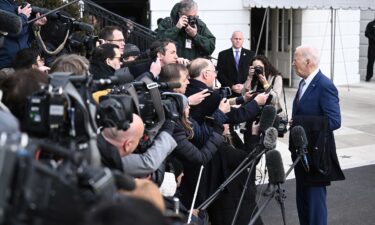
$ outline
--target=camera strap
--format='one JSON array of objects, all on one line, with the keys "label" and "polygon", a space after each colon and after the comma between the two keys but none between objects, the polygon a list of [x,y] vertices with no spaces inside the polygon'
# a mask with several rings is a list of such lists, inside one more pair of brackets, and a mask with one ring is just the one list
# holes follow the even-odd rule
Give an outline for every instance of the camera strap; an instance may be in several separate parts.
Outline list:
[{"label": "camera strap", "polygon": [[101,165],[101,158],[97,145],[97,136],[95,131],[93,127],[90,126],[90,115],[81,96],[71,82],[68,82],[63,85],[63,90],[76,101],[79,105],[82,111],[83,119],[84,119],[85,129],[89,138],[88,143],[89,147],[88,158],[90,165],[97,166]]},{"label": "camera strap", "polygon": [[148,130],[151,135],[150,139],[151,138],[154,138],[160,129],[163,125],[165,121],[165,115],[163,107],[160,92],[157,83],[153,81],[149,78],[146,76],[141,79],[146,85],[148,90],[149,90],[153,104],[154,107],[158,118],[158,121],[156,125],[152,128]]},{"label": "camera strap", "polygon": [[60,53],[64,48],[68,38],[70,34],[70,30],[67,30],[67,32],[63,42],[53,51],[48,50],[40,34],[40,27],[37,27],[33,26],[34,35],[35,35],[38,45],[40,46],[45,53],[52,55],[56,55]]}]

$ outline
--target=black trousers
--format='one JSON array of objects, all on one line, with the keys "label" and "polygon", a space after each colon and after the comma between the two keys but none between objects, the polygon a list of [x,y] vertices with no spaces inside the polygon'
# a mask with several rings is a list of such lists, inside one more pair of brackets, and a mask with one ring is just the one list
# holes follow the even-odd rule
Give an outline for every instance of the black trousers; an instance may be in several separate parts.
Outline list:
[{"label": "black trousers", "polygon": [[369,43],[368,54],[368,62],[367,66],[366,81],[369,81],[373,76],[373,71],[375,59],[375,43]]}]

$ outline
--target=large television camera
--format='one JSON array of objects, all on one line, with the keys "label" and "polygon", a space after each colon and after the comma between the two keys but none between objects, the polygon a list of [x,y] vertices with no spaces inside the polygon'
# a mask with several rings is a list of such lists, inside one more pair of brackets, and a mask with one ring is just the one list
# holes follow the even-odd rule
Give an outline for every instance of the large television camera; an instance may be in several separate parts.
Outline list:
[{"label": "large television camera", "polygon": [[145,78],[140,81],[130,83],[113,87],[108,95],[101,96],[99,99],[99,105],[98,110],[99,120],[98,124],[104,127],[117,127],[126,130],[130,122],[131,124],[132,113],[138,114],[142,119],[145,125],[145,138],[141,140],[140,147],[142,150],[143,146],[146,150],[154,139],[167,118],[168,119],[176,120],[182,117],[184,111],[183,104],[183,97],[181,94],[162,91],[177,85],[174,83],[156,83],[147,78]]},{"label": "large television camera", "polygon": [[66,148],[77,150],[84,153],[88,160],[96,165],[100,165],[100,158],[96,143],[96,133],[97,127],[95,119],[96,108],[90,101],[91,95],[89,90],[90,79],[86,76],[73,76],[68,73],[54,73],[49,75],[49,84],[27,98],[24,127],[26,132],[30,135],[34,137],[50,140]]}]

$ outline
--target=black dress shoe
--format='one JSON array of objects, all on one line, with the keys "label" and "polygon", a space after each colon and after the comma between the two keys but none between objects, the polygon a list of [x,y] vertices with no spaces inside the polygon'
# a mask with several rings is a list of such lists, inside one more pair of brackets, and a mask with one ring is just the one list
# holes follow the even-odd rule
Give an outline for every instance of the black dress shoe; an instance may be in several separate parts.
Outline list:
[{"label": "black dress shoe", "polygon": [[368,82],[371,80],[371,77],[366,77],[365,81]]}]

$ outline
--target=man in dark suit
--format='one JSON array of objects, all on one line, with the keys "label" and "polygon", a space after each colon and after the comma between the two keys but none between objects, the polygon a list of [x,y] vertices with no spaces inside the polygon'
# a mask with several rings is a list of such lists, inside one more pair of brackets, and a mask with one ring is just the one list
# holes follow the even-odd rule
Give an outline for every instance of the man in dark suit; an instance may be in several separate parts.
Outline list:
[{"label": "man in dark suit", "polygon": [[370,22],[369,22],[367,26],[366,25],[365,36],[369,39],[368,54],[367,56],[368,60],[366,76],[366,80],[368,83],[371,79],[373,75],[373,68],[375,60],[375,19]]},{"label": "man in dark suit", "polygon": [[250,60],[255,56],[254,52],[247,49],[243,48],[243,44],[244,38],[242,32],[238,31],[234,31],[231,38],[232,47],[219,53],[217,66],[218,74],[218,79],[222,86],[226,86],[230,87],[234,96],[239,96],[243,87],[243,84],[246,80],[248,75],[249,67]]},{"label": "man in dark suit", "polygon": [[[346,179],[340,167],[337,156],[333,131],[337,129],[341,126],[341,120],[338,91],[332,82],[319,70],[319,55],[317,49],[307,46],[301,46],[296,48],[294,55],[293,64],[296,74],[302,78],[299,88],[293,103],[292,126],[300,125],[305,129],[308,140],[307,155],[309,169],[304,167],[303,163],[298,163],[295,168],[296,182],[296,197],[299,220],[301,225],[327,225],[326,187],[333,181]],[[289,147],[292,153],[293,161],[297,158],[296,148],[294,146],[293,139],[291,138]]]}]

